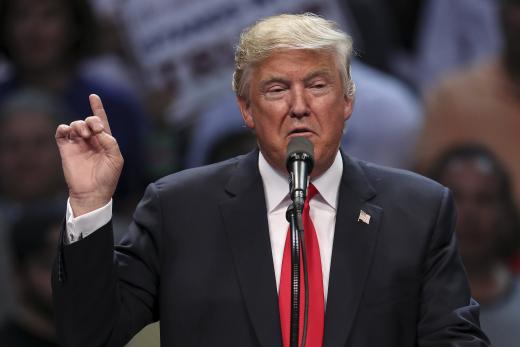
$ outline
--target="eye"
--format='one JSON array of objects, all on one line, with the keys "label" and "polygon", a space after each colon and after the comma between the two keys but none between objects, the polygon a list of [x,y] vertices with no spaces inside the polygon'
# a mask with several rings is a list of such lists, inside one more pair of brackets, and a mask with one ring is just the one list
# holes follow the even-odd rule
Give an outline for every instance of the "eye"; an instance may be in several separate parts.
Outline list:
[{"label": "eye", "polygon": [[328,81],[326,79],[322,78],[317,78],[312,80],[311,80],[309,84],[308,83],[308,88],[314,91],[318,91],[320,92],[326,89],[329,85]]},{"label": "eye", "polygon": [[271,88],[267,91],[271,93],[276,93],[281,92],[285,89],[284,88],[280,86],[276,86]]},{"label": "eye", "polygon": [[278,84],[267,87],[265,90],[265,95],[269,97],[275,97],[283,95],[283,94],[287,89],[287,87],[283,85],[279,84]]}]

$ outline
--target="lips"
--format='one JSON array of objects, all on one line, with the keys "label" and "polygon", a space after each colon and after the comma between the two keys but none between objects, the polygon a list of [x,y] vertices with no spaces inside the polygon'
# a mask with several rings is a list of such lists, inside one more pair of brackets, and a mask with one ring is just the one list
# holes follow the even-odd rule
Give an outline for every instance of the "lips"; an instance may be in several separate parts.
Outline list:
[{"label": "lips", "polygon": [[288,133],[288,136],[292,136],[291,135],[295,136],[299,136],[308,135],[312,133],[313,133],[311,129],[302,127],[303,128],[296,128],[292,130]]}]

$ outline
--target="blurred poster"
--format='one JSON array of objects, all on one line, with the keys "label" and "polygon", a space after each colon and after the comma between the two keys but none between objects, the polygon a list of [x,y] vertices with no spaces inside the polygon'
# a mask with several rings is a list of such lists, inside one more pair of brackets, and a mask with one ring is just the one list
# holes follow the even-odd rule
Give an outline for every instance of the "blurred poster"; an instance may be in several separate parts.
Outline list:
[{"label": "blurred poster", "polygon": [[202,107],[230,90],[233,65],[233,52],[241,30],[263,17],[281,13],[294,13],[313,12],[338,22],[342,25],[341,12],[335,0],[146,0],[124,0],[120,9],[120,14],[132,51],[141,67],[146,84],[154,89],[165,89],[171,91],[172,97],[171,107],[168,112],[168,120],[178,126],[187,125]]}]

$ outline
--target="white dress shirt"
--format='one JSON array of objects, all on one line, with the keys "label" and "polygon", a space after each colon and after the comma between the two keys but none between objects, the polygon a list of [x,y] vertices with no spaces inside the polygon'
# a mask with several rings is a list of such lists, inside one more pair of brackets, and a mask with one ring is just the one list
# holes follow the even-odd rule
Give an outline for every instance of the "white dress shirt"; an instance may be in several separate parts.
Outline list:
[{"label": "white dress shirt", "polygon": [[[319,244],[323,278],[323,283],[325,302],[327,298],[331,258],[339,187],[343,169],[342,159],[339,150],[330,168],[323,175],[311,181],[319,192],[310,202],[310,215],[315,227]],[[278,172],[268,164],[260,151],[258,165],[264,188],[267,212],[269,231],[277,289],[279,288],[280,275],[283,255],[289,224],[285,218],[286,210],[290,203],[288,183],[287,177]],[[107,205],[79,217],[74,217],[70,203],[67,203],[66,225],[67,231],[67,237],[66,242],[73,243],[87,236],[110,221],[112,214],[112,200]]]},{"label": "white dress shirt", "polygon": [[[310,202],[310,215],[316,231],[319,245],[323,279],[325,302],[327,298],[332,249],[334,234],[339,186],[343,169],[342,159],[339,150],[334,161],[326,172],[312,181],[318,192]],[[290,200],[287,175],[282,175],[269,165],[260,152],[259,158],[259,170],[263,181],[268,219],[269,231],[272,250],[274,270],[278,290],[279,285],[283,254],[287,235],[289,228],[289,224],[285,217],[287,208],[290,204]]]},{"label": "white dress shirt", "polygon": [[72,208],[71,208],[69,199],[67,202],[66,221],[66,231],[67,237],[64,241],[67,243],[73,243],[86,237],[93,232],[109,222],[112,217],[112,198],[106,205],[98,209],[85,214],[78,217],[74,217]]}]

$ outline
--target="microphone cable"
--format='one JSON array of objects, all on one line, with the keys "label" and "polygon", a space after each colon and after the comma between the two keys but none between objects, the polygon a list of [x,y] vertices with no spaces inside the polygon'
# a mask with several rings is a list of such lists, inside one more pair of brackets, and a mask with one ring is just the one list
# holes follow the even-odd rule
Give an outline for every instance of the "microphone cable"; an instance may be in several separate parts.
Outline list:
[{"label": "microphone cable", "polygon": [[306,249],[304,237],[304,229],[299,230],[302,256],[302,260],[304,283],[304,314],[302,332],[302,340],[301,347],[305,347],[306,342],[308,321],[309,301],[309,290],[308,275],[307,262]]}]

